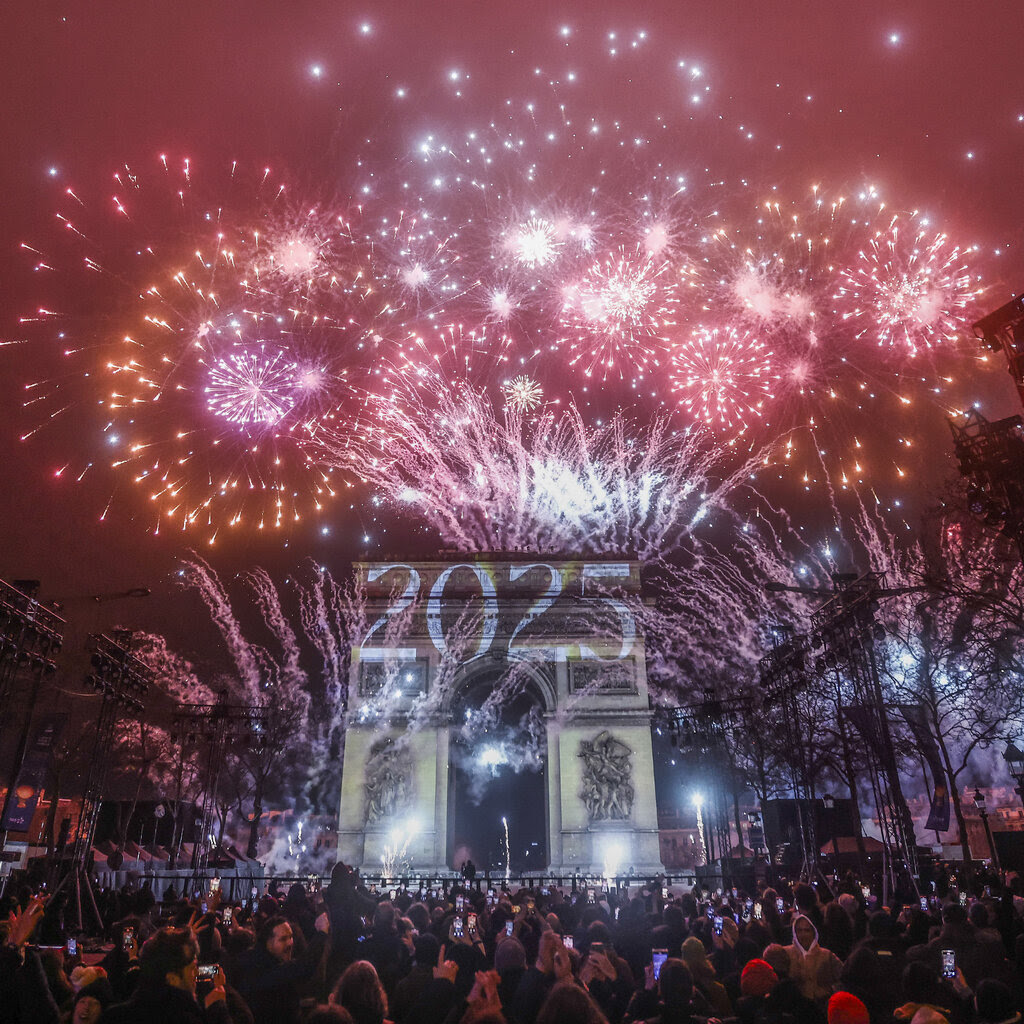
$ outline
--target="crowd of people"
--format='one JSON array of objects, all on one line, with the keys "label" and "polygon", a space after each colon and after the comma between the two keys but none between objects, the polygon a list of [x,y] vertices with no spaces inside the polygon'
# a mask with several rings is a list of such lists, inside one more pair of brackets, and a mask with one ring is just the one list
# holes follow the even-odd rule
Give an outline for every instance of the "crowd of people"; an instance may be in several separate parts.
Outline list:
[{"label": "crowd of people", "polygon": [[219,890],[180,895],[170,888],[159,900],[148,887],[109,895],[103,949],[89,953],[64,930],[64,903],[23,889],[5,898],[0,956],[0,1024],[387,1024],[680,1024],[735,1021],[747,1024],[1004,1024],[1019,1020],[1024,998],[1024,900],[1017,880],[969,894],[947,885],[908,904],[886,907],[850,876],[835,885],[676,893],[655,882],[620,888],[490,888],[487,879],[448,890],[368,889],[354,871],[339,863],[322,894],[299,883],[236,902],[222,900]]}]

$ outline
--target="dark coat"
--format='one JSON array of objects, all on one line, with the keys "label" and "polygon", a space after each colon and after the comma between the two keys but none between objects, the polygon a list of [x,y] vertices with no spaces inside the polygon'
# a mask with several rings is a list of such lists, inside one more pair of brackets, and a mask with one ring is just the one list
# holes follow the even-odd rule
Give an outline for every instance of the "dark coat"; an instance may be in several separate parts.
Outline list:
[{"label": "dark coat", "polygon": [[153,988],[138,989],[129,1001],[112,1006],[105,1011],[100,1019],[100,1024],[230,1024],[231,1020],[226,1001],[220,999],[205,1010],[188,992],[166,985]]},{"label": "dark coat", "polygon": [[238,990],[248,1004],[256,1024],[298,1024],[301,1018],[301,983],[313,976],[323,949],[323,936],[317,936],[310,945],[307,955],[300,959],[281,961],[276,958],[262,945],[255,946],[239,961],[240,975]]}]

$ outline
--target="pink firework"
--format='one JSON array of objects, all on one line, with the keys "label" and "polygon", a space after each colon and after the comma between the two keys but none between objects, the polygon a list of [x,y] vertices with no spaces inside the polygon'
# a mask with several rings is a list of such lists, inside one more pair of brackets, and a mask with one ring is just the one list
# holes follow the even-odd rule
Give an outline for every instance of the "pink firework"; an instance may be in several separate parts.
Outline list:
[{"label": "pink firework", "polygon": [[944,234],[931,234],[925,221],[912,217],[906,225],[895,215],[886,230],[877,232],[852,265],[842,271],[836,297],[844,307],[841,318],[854,326],[857,338],[866,338],[881,347],[902,349],[911,355],[950,342],[962,335],[973,316],[981,290],[978,277],[971,271],[969,260],[972,250],[958,247]]},{"label": "pink firework", "polygon": [[768,348],[752,333],[738,331],[734,328],[710,329],[696,328],[672,353],[672,386],[680,407],[695,419],[714,429],[745,433],[754,421],[764,417],[766,404],[772,399],[776,381]]},{"label": "pink firework", "polygon": [[615,370],[621,378],[627,368],[632,372],[659,365],[666,330],[674,325],[677,301],[671,264],[642,250],[631,251],[621,248],[603,260],[594,263],[579,282],[565,289],[565,301],[561,321],[564,333],[562,342],[570,352],[570,365],[579,365],[588,376],[597,375],[605,379]]}]

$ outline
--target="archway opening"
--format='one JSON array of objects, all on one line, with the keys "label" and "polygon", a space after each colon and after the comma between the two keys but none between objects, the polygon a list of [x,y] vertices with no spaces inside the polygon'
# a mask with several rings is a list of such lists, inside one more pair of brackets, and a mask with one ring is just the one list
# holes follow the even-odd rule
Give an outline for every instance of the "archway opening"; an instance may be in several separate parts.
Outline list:
[{"label": "archway opening", "polygon": [[530,684],[520,685],[503,697],[500,692],[504,676],[499,668],[473,679],[454,702],[449,759],[448,834],[449,866],[459,870],[468,858],[479,871],[504,872],[507,866],[514,872],[543,870],[548,866],[547,747],[541,695]]}]

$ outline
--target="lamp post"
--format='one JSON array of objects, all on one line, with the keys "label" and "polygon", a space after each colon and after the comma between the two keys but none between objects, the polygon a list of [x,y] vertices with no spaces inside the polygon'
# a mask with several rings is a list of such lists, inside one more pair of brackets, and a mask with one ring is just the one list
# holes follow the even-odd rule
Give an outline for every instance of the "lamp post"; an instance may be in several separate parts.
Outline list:
[{"label": "lamp post", "polygon": [[1009,770],[1017,784],[1015,792],[1024,802],[1024,753],[1014,741],[1009,741],[1003,755]]},{"label": "lamp post", "polygon": [[838,865],[838,844],[835,832],[835,821],[834,817],[835,799],[831,794],[827,793],[822,797],[823,806],[825,813],[825,817],[831,842],[831,846],[833,869],[833,874],[837,879],[839,874]]},{"label": "lamp post", "polygon": [[973,800],[982,820],[986,834],[993,867],[998,875],[1000,872],[1000,867],[986,808],[986,798],[976,786]]}]

